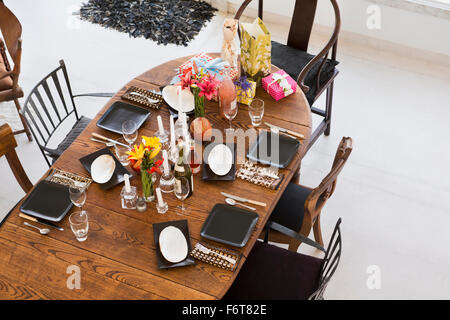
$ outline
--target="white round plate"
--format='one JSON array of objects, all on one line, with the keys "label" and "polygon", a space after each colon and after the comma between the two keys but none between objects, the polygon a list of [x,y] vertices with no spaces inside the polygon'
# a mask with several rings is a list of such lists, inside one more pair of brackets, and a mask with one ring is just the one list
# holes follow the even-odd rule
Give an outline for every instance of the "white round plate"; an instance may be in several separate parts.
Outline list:
[{"label": "white round plate", "polygon": [[188,251],[188,247],[186,239],[182,232],[179,228],[172,226],[168,226],[162,230],[159,236],[159,244],[161,253],[166,260],[172,263],[177,263],[183,261],[187,257]]},{"label": "white round plate", "polygon": [[214,146],[210,152],[208,156],[208,164],[210,168],[215,174],[219,176],[223,176],[227,174],[230,170],[232,166],[233,162],[233,156],[232,152],[229,147],[223,144],[219,144]]},{"label": "white round plate", "polygon": [[181,111],[187,113],[193,111],[195,108],[195,104],[194,97],[190,90],[182,90],[181,97],[181,108],[180,103],[178,95],[179,90],[179,86],[171,85],[167,85],[169,86],[164,87],[162,91],[162,95],[167,104],[171,107],[177,111]]},{"label": "white round plate", "polygon": [[108,182],[111,178],[115,170],[116,164],[112,156],[105,154],[98,157],[92,162],[91,167],[91,176],[93,180],[97,183],[102,184]]}]

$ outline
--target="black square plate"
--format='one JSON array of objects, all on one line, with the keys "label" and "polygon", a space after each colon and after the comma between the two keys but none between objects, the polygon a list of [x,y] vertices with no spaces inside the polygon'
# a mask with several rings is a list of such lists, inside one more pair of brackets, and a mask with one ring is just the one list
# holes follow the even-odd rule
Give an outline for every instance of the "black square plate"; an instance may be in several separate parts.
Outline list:
[{"label": "black square plate", "polygon": [[58,222],[62,220],[72,207],[73,205],[70,199],[69,191],[69,187],[61,184],[56,183],[46,180],[40,181],[20,207],[20,211],[28,215],[54,222]]},{"label": "black square plate", "polygon": [[122,134],[122,123],[127,120],[131,120],[135,121],[137,125],[138,130],[151,114],[151,112],[143,108],[119,101],[115,101],[111,106],[102,116],[97,122],[97,126],[103,129],[117,133]]},{"label": "black square plate", "polygon": [[108,182],[101,184],[100,185],[102,189],[106,190],[114,186],[123,182],[124,180],[124,175],[127,174],[131,177],[132,175],[120,162],[112,153],[108,148],[104,148],[79,159],[84,168],[91,174],[91,166],[94,160],[101,155],[107,154],[113,157],[116,164],[115,170],[111,178]]},{"label": "black square plate", "polygon": [[[165,269],[178,267],[191,265],[195,264],[195,260],[190,254],[192,250],[189,232],[188,224],[187,220],[179,220],[177,221],[172,221],[160,223],[153,224],[153,229],[155,245],[156,250],[158,267],[161,269]],[[172,263],[166,260],[163,256],[160,250],[159,241],[159,236],[162,230],[168,226],[173,226],[179,228],[185,237],[187,241],[188,247],[188,254],[185,260],[177,263]]]},{"label": "black square plate", "polygon": [[[268,165],[280,168],[284,168],[287,167],[297,152],[300,145],[299,141],[286,136],[273,133],[272,132],[262,131],[259,135],[257,139],[252,145],[249,149],[247,156],[250,160],[256,161],[262,164]],[[271,157],[272,141],[274,139],[278,139],[279,143],[279,150],[278,157]]]},{"label": "black square plate", "polygon": [[227,244],[232,246],[241,247],[245,246],[259,218],[257,213],[249,211],[244,209],[223,204],[216,204],[213,208],[203,226],[201,232],[201,236],[208,239]]},{"label": "black square plate", "polygon": [[219,143],[210,143],[205,147],[204,152],[202,168],[202,180],[219,181],[231,181],[235,180],[236,172],[236,144],[232,143],[225,144],[229,147],[233,154],[233,162],[230,171],[226,175],[222,176],[216,175],[210,168],[207,162],[208,156],[213,147]]}]

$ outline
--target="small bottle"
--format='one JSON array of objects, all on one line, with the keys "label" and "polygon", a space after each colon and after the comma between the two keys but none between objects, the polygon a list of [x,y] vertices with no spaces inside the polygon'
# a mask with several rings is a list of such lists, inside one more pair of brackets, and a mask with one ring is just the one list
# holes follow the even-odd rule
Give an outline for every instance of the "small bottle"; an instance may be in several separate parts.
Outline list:
[{"label": "small bottle", "polygon": [[201,160],[198,154],[195,150],[195,140],[191,140],[190,146],[189,159],[189,163],[193,174],[196,174],[200,172],[201,170]]},{"label": "small bottle", "polygon": [[171,171],[169,166],[168,155],[167,151],[163,149],[163,172],[160,178],[159,183],[159,187],[163,193],[168,193],[173,192],[175,184],[175,180],[174,176]]},{"label": "small bottle", "polygon": [[179,153],[178,160],[176,164],[174,169],[175,183],[180,182],[183,177],[189,180],[190,182],[190,188],[189,193],[187,197],[189,197],[193,194],[194,188],[194,181],[192,171],[190,166],[187,160],[186,159],[185,154],[186,148],[183,141],[178,142]]},{"label": "small bottle", "polygon": [[122,208],[127,209],[136,209],[137,197],[137,191],[135,186],[130,186],[129,175],[125,173],[124,178],[125,184],[121,192],[121,200]]},{"label": "small bottle", "polygon": [[173,115],[170,115],[170,143],[168,153],[168,158],[172,167],[174,166],[177,161],[178,157],[178,150],[176,146],[176,141],[175,128],[174,119]]},{"label": "small bottle", "polygon": [[162,195],[161,190],[160,188],[156,188],[157,201],[156,206],[158,213],[163,214],[167,212],[168,210],[168,206],[167,202],[164,201]]},{"label": "small bottle", "polygon": [[178,116],[178,118],[174,125],[175,135],[175,141],[184,140],[191,137],[190,136],[188,130],[188,124],[187,126],[188,116],[183,112],[179,111]]}]

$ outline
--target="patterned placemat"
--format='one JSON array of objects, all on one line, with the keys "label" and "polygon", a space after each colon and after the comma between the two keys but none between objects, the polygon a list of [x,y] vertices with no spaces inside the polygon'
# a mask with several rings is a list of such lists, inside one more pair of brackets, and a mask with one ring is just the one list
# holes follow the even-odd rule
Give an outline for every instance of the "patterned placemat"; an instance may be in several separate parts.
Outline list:
[{"label": "patterned placemat", "polygon": [[276,168],[266,167],[259,165],[247,160],[238,170],[236,176],[241,179],[245,180],[254,184],[263,186],[270,189],[275,190],[279,187],[285,176],[284,174],[279,172]]},{"label": "patterned placemat", "polygon": [[[212,265],[229,271],[234,271],[238,265],[241,254],[238,252],[232,250],[216,247],[208,244],[197,242],[209,250],[211,250],[210,253],[205,253],[203,252],[195,246],[193,250],[191,251],[191,255],[196,259]],[[222,255],[234,259],[237,263],[233,264],[219,256]]]},{"label": "patterned placemat", "polygon": [[[123,99],[131,101],[150,108],[158,110],[161,106],[163,102],[163,99],[161,94],[155,91],[147,90],[148,89],[139,88],[135,86],[131,86],[122,96]],[[156,102],[152,102],[152,100],[155,101]]]},{"label": "patterned placemat", "polygon": [[68,186],[74,186],[80,188],[87,189],[90,185],[92,183],[92,179],[85,177],[80,176],[75,174],[58,169],[53,169],[49,175],[46,179],[47,180],[60,184]]}]

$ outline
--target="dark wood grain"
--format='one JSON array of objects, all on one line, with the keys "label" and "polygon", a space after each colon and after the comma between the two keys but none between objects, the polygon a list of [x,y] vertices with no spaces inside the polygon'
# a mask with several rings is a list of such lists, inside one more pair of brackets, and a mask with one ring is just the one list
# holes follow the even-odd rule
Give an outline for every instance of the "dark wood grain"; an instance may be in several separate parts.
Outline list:
[{"label": "dark wood grain", "polygon": [[[195,190],[193,196],[185,201],[190,211],[184,216],[177,215],[174,209],[180,202],[172,195],[165,195],[170,210],[164,215],[158,214],[152,203],[145,213],[121,209],[119,196],[122,185],[104,191],[95,183],[88,188],[85,208],[89,213],[90,227],[88,238],[85,242],[77,242],[66,218],[60,223],[65,232],[53,231],[48,236],[43,236],[24,226],[16,208],[0,229],[0,297],[11,299],[24,297],[34,299],[220,299],[231,285],[263,228],[265,223],[279,198],[298,168],[305,151],[304,142],[288,168],[281,170],[286,176],[278,190],[271,190],[240,180],[229,182],[206,182],[201,180],[200,175],[195,175]],[[187,219],[192,245],[199,241],[239,251],[242,255],[237,270],[230,272],[196,260],[196,265],[166,270],[158,270],[152,223]],[[203,224],[213,206],[224,201],[220,190],[267,203],[267,207],[258,207],[259,220],[245,248],[234,248],[201,238],[200,233]],[[105,146],[90,140],[92,131],[116,139],[118,135],[98,128],[95,123],[113,102],[121,100],[121,95],[132,85],[151,90],[168,83],[174,74],[174,68],[185,61],[184,57],[166,63],[144,73],[124,86],[102,109],[75,142],[58,159],[52,167],[88,176],[78,159]],[[266,101],[265,120],[301,133],[308,139],[311,133],[311,115],[304,94],[299,92],[277,103],[261,90],[256,95]],[[84,275],[81,290],[69,290],[64,286],[68,275],[64,272],[69,264],[79,265]],[[157,128],[156,116],[160,113],[167,129],[169,121],[169,112],[166,105],[159,110],[152,110],[152,115],[139,131],[140,135],[153,135]],[[228,128],[228,122],[219,117],[217,103],[207,102],[206,115],[216,129]],[[236,128],[249,128],[251,124],[246,106],[240,105],[240,111],[233,122]],[[140,190],[140,177],[135,175],[130,182]],[[44,276],[32,268],[42,271],[48,274]]]}]

